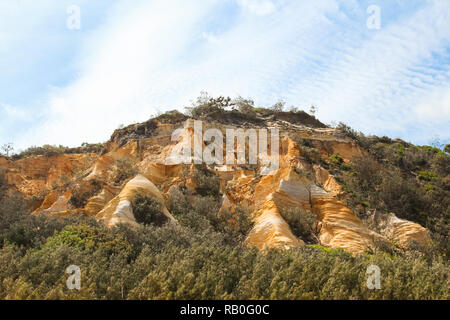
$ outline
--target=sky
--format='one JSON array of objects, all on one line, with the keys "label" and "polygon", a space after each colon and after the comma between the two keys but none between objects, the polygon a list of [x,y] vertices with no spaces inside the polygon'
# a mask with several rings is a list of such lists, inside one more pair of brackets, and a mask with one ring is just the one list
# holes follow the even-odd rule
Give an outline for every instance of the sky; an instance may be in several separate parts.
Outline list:
[{"label": "sky", "polygon": [[145,121],[155,114],[175,109],[182,111],[204,90],[211,95],[252,98],[257,106],[269,107],[280,100],[307,111],[313,103],[317,108],[316,117],[326,124],[343,122],[364,133],[403,139],[416,144],[429,144],[438,138],[443,143],[450,143],[450,1],[382,0],[359,1],[353,0],[197,0],[193,1],[177,0],[0,0],[0,144],[12,142],[17,151],[35,145],[51,144],[77,146],[84,142],[94,143],[107,141],[117,126]]}]

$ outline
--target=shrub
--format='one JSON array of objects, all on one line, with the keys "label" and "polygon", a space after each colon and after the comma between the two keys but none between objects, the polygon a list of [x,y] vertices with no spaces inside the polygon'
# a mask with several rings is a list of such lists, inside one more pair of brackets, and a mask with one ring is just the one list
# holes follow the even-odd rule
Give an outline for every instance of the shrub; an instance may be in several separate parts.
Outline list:
[{"label": "shrub", "polygon": [[310,148],[314,148],[314,146],[311,140],[309,139],[301,139],[300,141],[300,145],[306,147]]},{"label": "shrub", "polygon": [[258,107],[256,107],[254,108],[255,112],[256,112],[262,116],[269,116],[274,114],[274,111],[270,109],[266,108]]},{"label": "shrub", "polygon": [[84,208],[86,205],[89,198],[89,194],[88,193],[85,193],[81,194],[75,194],[70,197],[69,202],[74,208]]},{"label": "shrub", "polygon": [[26,202],[22,197],[15,195],[11,195],[0,200],[0,247],[5,242],[28,248],[39,246],[48,237],[54,234],[55,231],[59,231],[65,226],[76,222],[85,221],[85,217],[71,218],[64,218],[52,216],[48,216],[42,213],[36,216],[31,214]]},{"label": "shrub", "polygon": [[96,250],[104,250],[105,253],[109,255],[113,254],[117,254],[121,252],[130,252],[131,246],[122,235],[114,235],[106,230],[102,227],[82,224],[68,225],[47,240],[43,248],[56,248],[64,244],[71,247],[92,252]]},{"label": "shrub", "polygon": [[233,100],[232,100],[231,104],[233,107],[233,109],[237,110],[242,113],[249,116],[255,116],[256,112],[254,108],[254,101],[249,99],[245,99],[241,97],[239,97]]},{"label": "shrub", "polygon": [[82,192],[77,188],[73,189],[71,198],[69,199],[69,203],[75,208],[83,208],[87,205],[88,200],[100,191],[102,187],[102,182],[96,179],[90,180],[90,182],[89,191]]},{"label": "shrub", "polygon": [[359,133],[347,125],[341,122],[340,122],[336,128],[344,137],[348,137],[352,139],[352,140],[359,141],[360,135]]},{"label": "shrub", "polygon": [[182,121],[186,119],[186,116],[177,110],[170,110],[172,111],[168,111],[156,117],[156,119],[165,123],[172,123]]},{"label": "shrub", "polygon": [[274,112],[282,112],[284,107],[286,103],[284,101],[280,100],[278,102],[273,105],[270,109]]},{"label": "shrub", "polygon": [[218,197],[208,196],[204,196],[196,195],[194,196],[188,196],[188,204],[183,211],[183,213],[177,217],[177,218],[181,225],[191,229],[196,232],[201,232],[205,230],[209,230],[213,231],[213,226],[214,222],[212,222],[217,214],[220,208],[220,202]]},{"label": "shrub", "polygon": [[424,146],[416,146],[416,148],[424,151],[429,154],[437,154],[442,151],[439,148],[426,145],[422,145]]},{"label": "shrub", "polygon": [[445,145],[444,150],[445,153],[450,154],[450,144],[446,144],[448,145]]},{"label": "shrub", "polygon": [[133,214],[137,222],[146,225],[150,225],[161,226],[167,222],[168,218],[162,211],[162,204],[157,200],[147,195],[137,194],[133,202]]},{"label": "shrub", "polygon": [[419,179],[426,181],[431,181],[436,179],[437,177],[437,175],[429,171],[425,170],[421,171],[418,174]]},{"label": "shrub", "polygon": [[155,133],[159,123],[155,119],[151,119],[145,122],[136,124],[132,124],[126,127],[123,127],[115,130],[111,136],[110,141],[113,141],[117,143],[119,147],[125,146],[128,142],[133,140],[139,142],[143,139],[147,138],[151,136]]},{"label": "shrub", "polygon": [[43,156],[48,157],[56,155],[65,153],[67,149],[69,149],[70,148],[61,145],[57,146],[47,144],[40,147],[34,146],[31,147],[25,150],[19,154],[19,157],[25,157],[42,155]]},{"label": "shrub", "polygon": [[251,214],[249,210],[241,206],[238,206],[232,209],[224,210],[220,213],[212,212],[210,210],[210,220],[213,227],[216,232],[221,233],[225,235],[225,241],[231,244],[238,244],[242,243],[248,235],[253,226],[253,222],[251,218]]},{"label": "shrub", "polygon": [[419,168],[424,168],[428,167],[434,155],[429,153],[423,149],[413,147],[415,148],[407,148],[402,159],[402,167],[407,170],[411,171],[415,171],[421,169]]},{"label": "shrub", "polygon": [[[370,154],[361,159],[354,159],[349,172],[335,172],[335,179],[344,184],[344,190],[350,195],[346,199],[347,205],[357,213],[363,214],[366,210],[359,205],[365,201],[370,208],[383,215],[393,211],[400,218],[416,222],[429,229],[432,237],[441,253],[448,252],[448,233],[449,227],[445,217],[448,216],[448,209],[450,205],[449,186],[447,178],[438,176],[438,168],[441,164],[445,168],[445,159],[441,158],[443,153],[436,153],[431,148],[418,148],[404,145],[405,156],[399,161],[393,161],[386,151],[394,151],[401,148],[396,143],[386,144],[378,142],[371,147]],[[414,175],[408,170],[414,166],[419,173],[419,179],[427,183],[419,183]],[[431,166],[433,171],[423,169]],[[437,164],[440,160],[444,162]],[[375,153],[374,150],[381,151]]]},{"label": "shrub", "polygon": [[445,154],[441,152],[437,154],[436,154],[433,159],[431,165],[432,169],[438,174],[443,177],[444,177],[450,174],[450,155]]},{"label": "shrub", "polygon": [[316,163],[319,162],[320,158],[320,155],[319,150],[313,147],[312,148],[304,146],[303,148],[302,146],[302,155],[306,161],[312,164],[312,163]]},{"label": "shrub", "polygon": [[[214,228],[205,223],[209,206],[211,213],[216,207],[214,198],[203,199],[197,196],[188,209],[192,214],[191,226],[167,224],[161,227],[149,226],[132,227],[124,225],[109,229],[93,224],[76,224],[68,226],[47,239],[45,245],[24,251],[14,245],[6,244],[0,251],[0,299],[14,298],[19,299],[441,299],[448,300],[448,262],[440,256],[432,255],[374,253],[354,257],[340,249],[331,249],[313,245],[287,250],[268,250],[263,253],[254,248],[239,246],[223,237],[228,224]],[[81,267],[82,273],[82,290],[68,290],[66,286],[67,275],[64,271],[71,263]],[[366,287],[367,267],[373,264],[379,266],[382,273],[382,290],[370,290]]]},{"label": "shrub", "polygon": [[126,159],[124,160],[117,160],[113,169],[112,176],[113,174],[113,180],[116,184],[120,184],[124,182],[126,180],[134,176],[138,173],[137,169],[131,161]]},{"label": "shrub", "polygon": [[22,223],[26,218],[29,213],[27,209],[26,204],[24,200],[21,196],[13,194],[0,200],[0,246],[5,240],[11,243],[15,243],[19,245],[25,245],[29,242],[24,238],[27,238],[26,234],[28,230]]},{"label": "shrub", "polygon": [[197,98],[195,103],[193,103],[192,107],[185,107],[188,114],[195,118],[199,118],[215,113],[222,113],[225,109],[227,107],[231,106],[231,97],[225,97],[221,96],[217,98],[210,97],[207,92],[201,92],[200,96]]},{"label": "shrub", "polygon": [[281,214],[290,227],[291,230],[294,235],[308,243],[318,243],[316,228],[316,215],[309,211],[301,208],[290,208],[287,210],[282,210]]},{"label": "shrub", "polygon": [[220,179],[215,173],[210,171],[205,165],[200,165],[196,167],[194,176],[196,183],[196,191],[199,195],[203,196],[207,196],[218,197],[220,192]]},{"label": "shrub", "polygon": [[352,164],[352,169],[353,175],[347,177],[347,180],[353,191],[363,193],[367,193],[376,190],[377,186],[381,183],[383,174],[382,173],[382,166],[376,161],[369,157],[362,157],[354,160]]},{"label": "shrub", "polygon": [[339,155],[335,154],[333,154],[329,157],[330,159],[334,164],[339,165],[344,163],[344,159]]}]

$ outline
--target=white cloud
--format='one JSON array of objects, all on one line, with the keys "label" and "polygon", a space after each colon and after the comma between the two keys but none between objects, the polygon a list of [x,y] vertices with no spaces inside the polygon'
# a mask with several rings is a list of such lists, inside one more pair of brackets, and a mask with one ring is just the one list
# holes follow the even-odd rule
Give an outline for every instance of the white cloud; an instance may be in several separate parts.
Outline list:
[{"label": "white cloud", "polygon": [[1,114],[6,117],[10,120],[22,120],[28,118],[28,115],[23,109],[6,104],[0,103],[0,114]]},{"label": "white cloud", "polygon": [[448,88],[437,89],[423,98],[414,109],[418,119],[423,119],[430,120],[434,122],[443,122],[448,124],[450,120],[450,87],[446,87]]},{"label": "white cloud", "polygon": [[250,12],[259,15],[266,15],[271,13],[276,10],[276,7],[272,1],[268,0],[237,0],[238,5],[239,5]]},{"label": "white cloud", "polygon": [[[450,4],[441,2],[435,2],[419,10],[415,14],[395,23],[392,23],[371,34],[351,39],[352,45],[338,45],[328,61],[324,60],[325,66],[321,72],[310,74],[300,80],[296,87],[291,90],[289,98],[293,100],[297,98],[304,103],[312,101],[319,105],[319,118],[326,121],[339,120],[349,122],[358,129],[379,134],[388,132],[420,139],[426,132],[426,119],[419,119],[415,116],[414,107],[417,101],[421,99],[432,89],[450,80],[441,69],[441,61],[434,56],[438,54],[444,54],[443,59],[449,59],[442,50],[450,42],[450,20],[444,18],[450,14]],[[423,131],[416,130],[410,134],[411,125],[423,124]],[[441,119],[449,125],[449,117]],[[441,128],[448,138],[448,129]],[[345,38],[345,32],[341,38]]]},{"label": "white cloud", "polygon": [[218,44],[220,42],[220,38],[216,35],[212,33],[208,32],[203,32],[202,35],[203,38],[207,40],[207,41],[211,43]]},{"label": "white cloud", "polygon": [[[87,39],[81,55],[79,77],[67,87],[53,90],[49,98],[44,123],[23,134],[21,144],[37,144],[48,143],[77,145],[84,141],[104,141],[119,124],[146,120],[153,113],[186,105],[202,90],[207,90],[214,95],[236,95],[259,96],[261,100],[276,101],[283,84],[283,74],[295,61],[296,48],[287,43],[290,37],[297,36],[299,32],[311,30],[315,23],[327,23],[317,18],[322,13],[321,6],[305,4],[302,8],[306,18],[301,21],[294,19],[285,21],[277,26],[277,21],[283,18],[275,15],[269,21],[266,16],[256,20],[243,18],[230,28],[219,34],[209,34],[203,22],[209,16],[215,14],[213,1],[198,2],[194,5],[181,1],[163,1],[145,2],[140,6],[131,9],[122,1],[109,17],[105,25]],[[314,36],[306,32],[301,38],[304,45],[313,46]],[[289,14],[289,8],[285,8],[279,15]],[[270,88],[278,92],[270,92]]]},{"label": "white cloud", "polygon": [[[259,104],[268,105],[282,98],[291,104],[306,108],[313,103],[319,106],[319,118],[325,121],[345,121],[359,129],[380,133],[390,132],[409,137],[426,136],[432,130],[440,130],[448,138],[448,108],[446,91],[435,91],[427,101],[427,93],[446,87],[450,84],[450,68],[443,65],[436,69],[436,55],[446,56],[446,44],[450,39],[450,5],[440,2],[433,2],[395,23],[383,20],[383,28],[375,32],[366,30],[364,7],[358,10],[356,2],[343,4],[336,0],[282,2],[238,0],[238,4],[249,14],[239,14],[232,24],[218,27],[215,22],[222,12],[218,11],[223,2],[206,0],[193,2],[178,0],[164,1],[118,1],[108,12],[105,22],[85,38],[76,63],[79,72],[68,85],[50,90],[44,103],[47,107],[39,110],[43,122],[20,134],[17,144],[21,146],[46,143],[76,145],[86,141],[92,142],[105,141],[118,125],[147,120],[154,113],[186,105],[203,89],[214,95],[240,95],[253,98]],[[432,127],[430,123],[438,120],[426,117],[423,110],[430,107],[441,115],[440,126]],[[353,19],[362,12],[361,20]],[[418,131],[410,133],[411,125]]]},{"label": "white cloud", "polygon": [[[191,35],[198,32],[196,24],[210,7],[206,1],[196,6],[181,0],[171,1],[142,2],[140,6],[131,9],[125,2],[120,2],[112,12],[106,24],[87,39],[79,62],[80,73],[73,83],[64,88],[54,90],[49,97],[44,123],[23,136],[23,141],[38,140],[42,143],[59,143],[75,145],[87,140],[92,141],[103,141],[121,123],[127,123],[146,119],[156,112],[152,99],[153,95],[166,95],[171,89],[167,78],[164,79],[166,66],[178,56],[191,41]],[[161,87],[161,80],[166,86]]]}]

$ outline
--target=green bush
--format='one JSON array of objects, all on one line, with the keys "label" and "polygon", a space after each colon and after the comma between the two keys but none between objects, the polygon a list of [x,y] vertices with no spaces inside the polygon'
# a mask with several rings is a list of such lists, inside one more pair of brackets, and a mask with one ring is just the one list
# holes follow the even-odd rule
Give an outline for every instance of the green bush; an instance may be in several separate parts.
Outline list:
[{"label": "green bush", "polygon": [[316,228],[316,215],[309,211],[305,210],[301,208],[291,208],[287,210],[282,210],[281,214],[284,219],[288,224],[293,234],[307,243],[318,243]]},{"label": "green bush", "polygon": [[114,183],[119,184],[121,184],[126,180],[130,178],[135,176],[138,172],[137,168],[134,165],[130,160],[122,159],[124,160],[117,160],[113,169],[112,176],[113,174],[113,179]]},{"label": "green bush", "polygon": [[448,255],[450,252],[448,236],[449,229],[448,220],[450,201],[450,181],[447,177],[448,156],[430,147],[416,147],[404,143],[394,142],[387,143],[372,137],[373,143],[369,149],[369,154],[362,158],[353,160],[349,171],[334,170],[336,180],[343,184],[344,189],[348,195],[345,200],[348,206],[363,218],[365,214],[365,206],[361,207],[360,203],[367,202],[371,209],[382,215],[393,212],[399,217],[419,223],[429,229],[432,237],[441,253]]},{"label": "green bush", "polygon": [[52,145],[34,146],[30,147],[18,154],[13,155],[12,158],[13,160],[17,160],[22,158],[34,156],[42,156],[49,157],[62,154],[92,153],[101,153],[104,149],[104,144],[101,143],[91,144],[85,142],[79,147],[71,148],[61,145],[58,146]]},{"label": "green bush", "polygon": [[82,224],[76,224],[74,225],[68,225],[47,240],[43,248],[56,248],[64,244],[70,247],[88,251],[103,250],[108,254],[117,254],[121,252],[131,252],[131,246],[121,234],[114,235],[102,227]]},{"label": "green bush", "polygon": [[173,123],[182,121],[186,119],[187,117],[183,114],[177,110],[170,110],[172,111],[168,111],[156,117],[156,119],[164,123]]},{"label": "green bush", "polygon": [[88,200],[100,191],[102,187],[102,182],[96,179],[92,179],[94,180],[90,180],[90,184],[87,191],[82,192],[76,187],[77,188],[72,188],[72,195],[70,199],[69,198],[69,203],[75,208],[83,208],[87,205]]},{"label": "green bush", "polygon": [[441,152],[441,153],[436,154],[433,159],[431,165],[432,170],[442,177],[445,177],[450,174],[450,155],[445,154]]},{"label": "green bush", "polygon": [[418,174],[419,179],[426,181],[430,181],[435,180],[438,176],[435,174],[429,171],[425,170],[421,171]]},{"label": "green bush", "polygon": [[231,97],[225,97],[221,96],[217,98],[210,97],[207,92],[201,92],[200,96],[196,100],[191,107],[186,107],[186,110],[189,115],[195,118],[200,118],[212,114],[222,114],[226,107],[231,106]]},{"label": "green bush", "polygon": [[252,218],[251,213],[248,209],[240,206],[238,206],[233,209],[223,210],[219,213],[214,212],[210,212],[210,218],[211,224],[216,232],[223,234],[226,242],[232,244],[242,244],[247,237],[249,233],[253,226]]},{"label": "green bush", "polygon": [[27,149],[19,154],[19,157],[23,157],[36,156],[40,155],[48,157],[65,153],[69,148],[65,146],[59,145],[60,146],[48,145],[48,144],[40,147],[34,146],[31,147]]},{"label": "green bush", "polygon": [[254,106],[254,101],[249,99],[245,99],[241,97],[235,98],[232,102],[233,109],[237,110],[241,113],[250,116],[256,116],[256,112]]},{"label": "green bush", "polygon": [[161,226],[167,222],[168,222],[168,218],[162,211],[162,204],[157,200],[147,195],[137,194],[133,202],[133,214],[137,222],[146,225],[152,225]]},{"label": "green bush", "polygon": [[332,162],[337,165],[340,165],[344,163],[344,159],[339,155],[335,154],[333,154],[329,157]]},{"label": "green bush", "polygon": [[[217,225],[209,216],[217,207],[214,198],[204,199],[196,195],[184,213],[180,212],[178,218],[190,216],[188,225],[180,221],[180,225],[166,224],[161,227],[151,225],[132,227],[123,225],[110,229],[91,224],[73,222],[52,236],[48,235],[44,245],[24,250],[13,244],[5,244],[0,250],[0,299],[442,299],[449,300],[448,261],[437,255],[397,254],[391,255],[379,253],[354,257],[342,250],[329,249],[318,246],[307,246],[284,251],[271,249],[264,253],[256,249],[237,245],[227,239],[229,216],[225,216]],[[65,269],[72,264],[79,266],[82,272],[81,290],[67,290]],[[381,290],[370,290],[366,287],[367,267],[374,264],[381,268]]]},{"label": "green bush", "polygon": [[304,146],[303,148],[302,146],[302,156],[303,156],[305,160],[311,164],[316,163],[320,161],[320,154],[319,150],[313,147],[308,147]]},{"label": "green bush", "polygon": [[61,229],[65,226],[73,223],[76,221],[85,221],[86,217],[80,217],[76,219],[72,218],[63,218],[52,216],[48,216],[42,213],[36,216],[32,215],[25,200],[21,197],[17,195],[11,195],[0,200],[0,247],[5,243],[9,243],[26,248],[36,247],[43,243],[45,239]]},{"label": "green bush", "polygon": [[344,137],[347,137],[358,142],[360,141],[360,134],[356,131],[347,125],[341,122],[340,122],[336,128]]},{"label": "green bush", "polygon": [[445,145],[444,150],[445,153],[450,154],[450,144],[446,144],[448,145]]},{"label": "green bush", "polygon": [[90,197],[90,193],[85,193],[81,194],[77,193],[77,194],[72,195],[70,199],[69,198],[69,203],[75,208],[83,208],[86,206],[87,202]]},{"label": "green bush", "polygon": [[196,191],[199,195],[204,196],[209,196],[218,197],[220,192],[220,179],[215,173],[210,171],[205,165],[196,166],[195,174],[194,175],[196,183]]}]

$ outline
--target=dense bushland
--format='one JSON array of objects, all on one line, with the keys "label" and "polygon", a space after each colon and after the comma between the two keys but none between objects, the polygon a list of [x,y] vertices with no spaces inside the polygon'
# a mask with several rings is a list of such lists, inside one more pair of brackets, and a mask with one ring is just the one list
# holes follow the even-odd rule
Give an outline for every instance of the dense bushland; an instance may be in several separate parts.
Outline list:
[{"label": "dense bushland", "polygon": [[[122,225],[110,230],[95,221],[84,218],[72,219],[30,215],[20,198],[7,196],[0,202],[0,299],[445,299],[449,298],[448,262],[441,256],[431,253],[425,255],[414,251],[405,254],[393,255],[382,253],[353,257],[341,250],[326,249],[316,245],[285,251],[270,250],[266,253],[244,246],[243,241],[251,227],[251,222],[245,208],[216,215],[219,205],[218,197],[182,193],[169,204],[180,225],[164,224],[160,227],[150,223],[134,228]],[[370,291],[366,286],[366,269],[371,264],[377,264],[381,268],[382,289]],[[69,275],[65,271],[70,264],[81,267],[81,287],[80,291],[67,289],[66,282]],[[145,208],[148,198],[139,202]],[[310,230],[299,228],[301,233]]]},{"label": "dense bushland", "polygon": [[416,146],[400,140],[395,140],[385,137],[367,137],[342,124],[341,123],[340,128],[343,134],[350,137],[359,143],[368,153],[362,158],[356,159],[350,164],[345,163],[339,155],[331,155],[329,163],[329,168],[343,186],[348,196],[346,200],[348,205],[363,218],[369,213],[376,210],[378,214],[395,213],[398,217],[417,222],[429,229],[435,243],[441,252],[449,256],[450,252],[449,236],[450,232],[450,155],[435,147],[427,146]]}]

